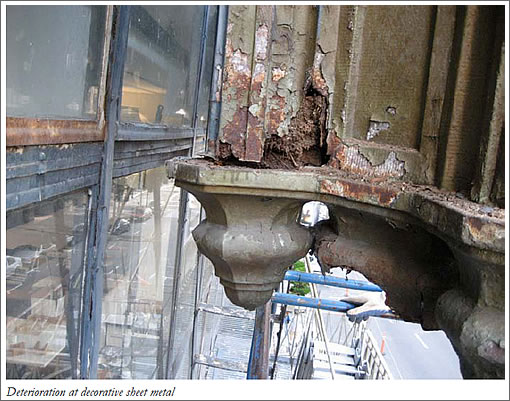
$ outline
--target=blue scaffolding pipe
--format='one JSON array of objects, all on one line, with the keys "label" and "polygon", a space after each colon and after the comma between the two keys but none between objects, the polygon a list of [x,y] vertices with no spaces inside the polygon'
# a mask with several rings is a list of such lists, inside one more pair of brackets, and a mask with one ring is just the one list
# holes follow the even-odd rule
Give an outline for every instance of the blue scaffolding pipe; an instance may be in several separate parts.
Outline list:
[{"label": "blue scaffolding pipe", "polygon": [[356,305],[347,302],[339,301],[328,299],[322,299],[312,298],[290,294],[275,292],[272,297],[271,301],[274,303],[278,303],[288,305],[293,305],[297,306],[308,307],[316,309],[326,310],[338,312],[345,312],[356,307]]},{"label": "blue scaffolding pipe", "polygon": [[270,338],[269,334],[270,330],[270,320],[272,304],[268,301],[267,303],[256,308],[254,329],[252,338],[247,373],[247,379],[268,379],[268,375]]},{"label": "blue scaffolding pipe", "polygon": [[371,291],[378,292],[384,291],[378,286],[373,283],[346,279],[333,276],[328,276],[320,274],[307,273],[290,270],[286,272],[284,279],[287,280],[301,282],[313,283],[332,286],[357,290]]}]

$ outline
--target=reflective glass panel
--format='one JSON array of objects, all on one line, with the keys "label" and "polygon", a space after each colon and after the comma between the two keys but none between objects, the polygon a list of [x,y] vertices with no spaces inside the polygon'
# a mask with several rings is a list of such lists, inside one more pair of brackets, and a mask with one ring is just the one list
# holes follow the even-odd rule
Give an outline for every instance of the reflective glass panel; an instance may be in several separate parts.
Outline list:
[{"label": "reflective glass panel", "polygon": [[211,6],[209,13],[206,46],[206,50],[203,67],[203,73],[200,90],[198,102],[197,127],[206,128],[207,125],[211,82],[213,68],[214,54],[215,39],[217,20],[217,6]]},{"label": "reflective glass panel", "polygon": [[163,364],[167,354],[170,307],[172,296],[180,192],[167,177],[165,169],[161,167],[119,178],[113,180],[113,191],[110,209],[110,223],[105,254],[102,332],[100,341],[98,378],[129,379],[146,379],[162,377],[164,368]]},{"label": "reflective glass panel", "polygon": [[79,361],[79,336],[85,243],[87,228],[88,197],[86,191],[79,191],[56,199],[43,202],[7,213],[6,250],[5,278],[6,282],[6,308],[7,322],[6,329],[7,379],[33,379],[70,378],[77,377],[77,368]]},{"label": "reflective glass panel", "polygon": [[167,125],[173,127],[190,127],[192,117],[194,92],[196,85],[200,47],[201,29],[204,6],[132,6],[131,10],[127,52],[123,85],[121,119],[125,121]]},{"label": "reflective glass panel", "polygon": [[7,115],[15,117],[41,117],[70,119],[96,119],[101,69],[106,7],[87,5],[58,6],[42,5],[8,5],[6,17],[7,32],[6,39],[6,93]]},{"label": "reflective glass panel", "polygon": [[171,335],[168,365],[168,372],[169,378],[184,379],[190,379],[192,360],[193,322],[195,314],[195,299],[198,271],[198,261],[197,257],[198,251],[196,244],[191,234],[192,230],[199,224],[201,207],[199,202],[189,193],[186,210],[186,223],[184,228],[182,245],[178,270],[174,277],[177,282],[177,286],[173,288],[176,293],[173,319],[171,323],[173,332]]}]

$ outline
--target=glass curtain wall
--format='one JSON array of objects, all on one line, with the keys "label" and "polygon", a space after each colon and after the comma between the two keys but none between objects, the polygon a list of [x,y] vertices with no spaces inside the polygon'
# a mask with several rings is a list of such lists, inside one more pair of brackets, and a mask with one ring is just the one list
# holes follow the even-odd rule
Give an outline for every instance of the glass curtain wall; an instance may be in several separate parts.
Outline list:
[{"label": "glass curtain wall", "polygon": [[81,302],[86,243],[86,230],[89,210],[87,190],[74,192],[54,200],[43,202],[7,213],[6,218],[6,304],[7,326],[6,324],[7,378],[16,379],[25,379],[76,378],[79,359],[79,347]]},{"label": "glass curtain wall", "polygon": [[[130,6],[130,19],[120,115],[120,120],[147,134],[147,140],[129,143],[130,148],[153,149],[155,153],[140,159],[137,173],[113,178],[107,234],[102,272],[103,292],[97,379],[189,378],[191,374],[194,320],[199,274],[198,252],[191,233],[200,220],[201,208],[196,199],[175,187],[156,155],[158,151],[172,153],[164,147],[183,129],[195,130],[194,145],[204,144],[217,14],[216,7],[209,7],[207,40],[202,42],[206,6]],[[7,337],[7,378],[79,378],[83,301],[85,294],[85,268],[93,250],[87,248],[88,231],[94,216],[89,192],[84,189],[7,212]],[[7,108],[9,116],[34,118],[95,119],[97,115],[102,58],[106,7],[78,6],[9,6],[7,49]],[[150,136],[163,125],[169,138]]]},{"label": "glass curtain wall", "polygon": [[159,367],[162,363],[162,356],[166,343],[164,326],[168,324],[167,306],[172,296],[174,265],[178,234],[178,219],[180,191],[166,175],[165,167],[160,167],[113,180],[113,193],[110,209],[110,219],[104,264],[104,287],[102,328],[98,374],[98,378],[133,379],[148,379],[157,377]]}]

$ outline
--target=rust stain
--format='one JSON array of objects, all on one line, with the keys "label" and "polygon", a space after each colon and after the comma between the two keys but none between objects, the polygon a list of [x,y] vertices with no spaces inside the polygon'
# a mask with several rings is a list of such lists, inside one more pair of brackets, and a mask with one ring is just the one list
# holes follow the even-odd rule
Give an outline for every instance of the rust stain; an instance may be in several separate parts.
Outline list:
[{"label": "rust stain", "polygon": [[67,143],[100,141],[104,140],[104,125],[96,121],[72,120],[56,120],[48,119],[7,117],[6,122],[6,146],[13,146]]},{"label": "rust stain", "polygon": [[245,144],[245,154],[243,160],[250,161],[258,162],[262,159],[263,155],[263,138],[264,134],[263,119],[262,121],[258,118],[261,116],[255,116],[251,114],[253,113],[248,113],[248,127],[246,139]]},{"label": "rust stain", "polygon": [[253,69],[253,74],[251,78],[250,93],[250,105],[248,109],[247,130],[246,135],[244,161],[260,162],[263,156],[264,134],[264,120],[267,100],[264,85],[267,75],[265,61],[268,54],[269,34],[269,30],[266,24],[260,24],[256,31],[255,38],[255,65]]},{"label": "rust stain", "polygon": [[285,119],[285,104],[286,102],[284,97],[283,97],[276,94],[271,97],[270,102],[271,105],[269,109],[266,124],[267,133],[270,135],[277,135],[278,133],[277,131],[281,123],[283,123]]},{"label": "rust stain", "polygon": [[277,82],[279,81],[286,76],[286,70],[279,67],[273,67],[272,70],[272,81]]},{"label": "rust stain", "polygon": [[225,77],[223,85],[223,90],[228,93],[235,89],[235,97],[237,100],[241,99],[247,95],[250,87],[251,79],[251,64],[249,60],[248,54],[244,53],[239,49],[234,50],[232,43],[230,38],[227,38],[225,50],[225,56],[224,73]]},{"label": "rust stain", "polygon": [[336,180],[332,181],[325,180],[321,182],[321,192],[343,197],[368,203],[375,203],[382,206],[391,206],[394,201],[398,197],[398,193],[395,192],[386,188],[366,183],[360,183]]},{"label": "rust stain", "polygon": [[471,232],[479,232],[482,230],[483,226],[483,222],[478,218],[469,217],[468,219],[467,217],[467,224],[470,229]]},{"label": "rust stain", "polygon": [[[326,140],[327,148],[327,155],[330,156],[335,155],[339,148],[343,145],[335,130],[330,130],[328,133]],[[333,157],[331,157],[329,161],[328,165],[335,168],[339,168],[337,159]]]},{"label": "rust stain", "polygon": [[232,120],[225,125],[223,129],[221,143],[230,145],[228,148],[220,144],[218,156],[223,159],[233,156],[238,159],[243,158],[245,151],[245,143],[244,139],[247,125],[248,111],[246,107],[243,107],[234,113]]},{"label": "rust stain", "polygon": [[325,56],[322,52],[318,51],[315,54],[313,66],[311,72],[311,77],[313,89],[315,89],[319,94],[323,96],[327,99],[328,98],[329,90],[328,86],[325,80],[321,71],[321,63]]},{"label": "rust stain", "polygon": [[504,226],[495,225],[488,222],[486,223],[483,219],[476,217],[466,217],[464,224],[471,239],[477,242],[483,242],[490,241],[496,243],[500,242],[504,242],[505,234],[505,230]]}]

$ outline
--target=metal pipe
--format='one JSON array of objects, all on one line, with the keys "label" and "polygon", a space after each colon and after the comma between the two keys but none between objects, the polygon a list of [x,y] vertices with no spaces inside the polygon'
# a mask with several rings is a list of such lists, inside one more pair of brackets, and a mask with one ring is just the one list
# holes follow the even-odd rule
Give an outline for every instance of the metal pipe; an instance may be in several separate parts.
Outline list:
[{"label": "metal pipe", "polygon": [[224,58],[226,35],[226,31],[228,20],[228,6],[219,6],[218,15],[214,58],[213,69],[211,82],[210,95],[209,111],[207,127],[207,153],[214,158],[215,155],[215,144],[218,136],[221,108],[221,99],[222,77]]},{"label": "metal pipe", "polygon": [[290,294],[286,294],[277,292],[272,295],[272,302],[287,305],[291,305],[314,308],[315,309],[328,310],[338,312],[345,312],[357,306],[348,302],[338,301],[327,299],[311,298]]},{"label": "metal pipe", "polygon": [[320,274],[314,274],[290,270],[285,273],[284,279],[292,281],[313,283],[343,288],[347,288],[356,290],[360,290],[378,292],[384,291],[378,286],[369,282],[350,280],[333,276],[328,276]]},{"label": "metal pipe", "polygon": [[247,379],[268,379],[269,355],[269,332],[271,309],[271,302],[267,302],[266,304],[259,306],[256,310],[255,323],[250,351],[248,368],[247,373]]}]

